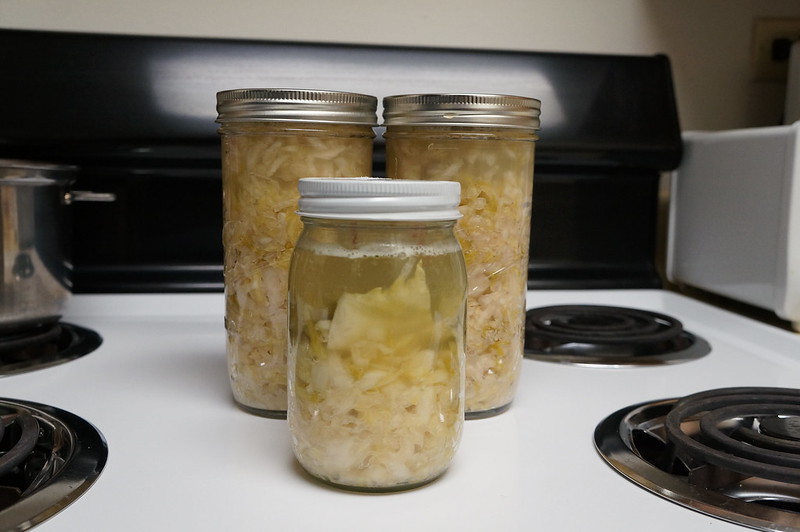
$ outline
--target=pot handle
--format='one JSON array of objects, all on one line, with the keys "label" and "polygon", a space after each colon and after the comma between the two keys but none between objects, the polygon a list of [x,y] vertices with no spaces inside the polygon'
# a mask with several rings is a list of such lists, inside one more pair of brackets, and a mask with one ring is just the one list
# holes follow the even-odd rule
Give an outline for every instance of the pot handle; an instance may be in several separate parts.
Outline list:
[{"label": "pot handle", "polygon": [[68,205],[74,202],[112,202],[116,201],[116,194],[112,193],[75,190],[64,193],[64,202]]}]

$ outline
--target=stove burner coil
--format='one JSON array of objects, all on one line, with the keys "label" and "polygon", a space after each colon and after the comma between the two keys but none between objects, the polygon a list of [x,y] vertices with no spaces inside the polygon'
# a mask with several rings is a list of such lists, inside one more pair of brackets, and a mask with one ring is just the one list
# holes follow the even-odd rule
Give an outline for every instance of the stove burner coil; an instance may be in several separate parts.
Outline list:
[{"label": "stove burner coil", "polygon": [[564,341],[601,342],[611,344],[622,344],[642,342],[659,342],[673,339],[682,331],[682,324],[677,319],[661,314],[631,308],[587,305],[565,305],[533,309],[527,312],[528,323],[534,328],[541,337]]},{"label": "stove burner coil", "polygon": [[[11,442],[0,447],[0,478],[10,473],[28,456],[35,446],[39,433],[39,425],[35,418],[28,414],[20,414],[14,416],[8,415],[0,417],[0,442],[7,441]],[[2,506],[2,501],[0,501],[0,509]]]},{"label": "stove burner coil", "polygon": [[711,351],[706,342],[684,330],[682,323],[676,318],[655,312],[623,307],[592,305],[560,305],[530,309],[526,312],[525,356],[533,359],[556,362],[565,362],[589,366],[611,366],[618,367],[652,365],[678,362],[701,357]]},{"label": "stove burner coil", "polygon": [[[688,396],[678,401],[666,417],[665,427],[669,442],[674,445],[678,456],[683,455],[686,461],[700,461],[741,474],[800,485],[800,442],[758,431],[763,419],[775,426],[780,424],[776,419],[800,419],[800,390],[777,388],[733,388],[704,392]],[[696,434],[687,433],[684,428],[685,422],[692,418],[699,419],[699,429]]]},{"label": "stove burner coil", "polygon": [[675,503],[711,516],[764,531],[800,532],[800,389],[742,387],[711,390],[680,398],[638,404],[619,410],[599,423],[594,434],[595,447],[602,458],[616,471],[641,487]]},{"label": "stove burner coil", "polygon": [[26,349],[34,348],[41,345],[55,341],[61,333],[61,327],[56,324],[49,324],[45,326],[33,329],[7,334],[0,336],[0,353],[8,354]]}]

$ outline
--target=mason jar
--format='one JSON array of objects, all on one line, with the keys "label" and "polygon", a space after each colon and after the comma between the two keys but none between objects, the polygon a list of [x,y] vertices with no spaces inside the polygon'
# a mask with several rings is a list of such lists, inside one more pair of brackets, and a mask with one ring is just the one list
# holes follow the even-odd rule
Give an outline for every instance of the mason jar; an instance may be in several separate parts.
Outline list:
[{"label": "mason jar", "polygon": [[394,491],[422,485],[440,476],[451,462],[461,437],[463,423],[464,335],[466,275],[462,252],[452,229],[460,215],[458,183],[405,181],[367,178],[349,180],[301,179],[299,211],[304,227],[292,257],[289,292],[289,420],[293,450],[299,462],[311,475],[331,484],[361,491]]},{"label": "mason jar", "polygon": [[456,228],[456,234],[462,246],[467,266],[468,290],[466,362],[466,418],[486,417],[503,412],[511,405],[518,382],[523,356],[526,287],[533,179],[534,149],[539,124],[540,102],[533,98],[487,94],[418,94],[392,96],[384,99],[384,115],[387,177],[406,179],[452,180],[460,183],[462,191],[460,209],[463,215]]},{"label": "mason jar", "polygon": [[287,405],[287,305],[288,273],[291,254],[302,225],[295,211],[298,199],[297,184],[300,178],[312,176],[351,177],[371,174],[372,155],[377,99],[367,95],[329,91],[284,89],[237,89],[217,93],[217,107],[222,147],[224,278],[228,369],[233,396],[239,406],[250,412],[271,417],[285,417]]}]

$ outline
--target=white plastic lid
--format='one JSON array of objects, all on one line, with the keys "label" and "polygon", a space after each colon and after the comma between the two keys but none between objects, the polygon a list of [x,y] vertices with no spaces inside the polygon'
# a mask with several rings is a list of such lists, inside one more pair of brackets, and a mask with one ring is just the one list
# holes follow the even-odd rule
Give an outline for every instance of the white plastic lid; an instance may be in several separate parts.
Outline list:
[{"label": "white plastic lid", "polygon": [[300,194],[298,214],[303,217],[316,218],[385,221],[436,221],[455,220],[461,217],[458,207],[460,200],[460,183],[448,181],[434,181],[406,180],[366,177],[359,178],[304,178],[299,180],[299,190]]}]

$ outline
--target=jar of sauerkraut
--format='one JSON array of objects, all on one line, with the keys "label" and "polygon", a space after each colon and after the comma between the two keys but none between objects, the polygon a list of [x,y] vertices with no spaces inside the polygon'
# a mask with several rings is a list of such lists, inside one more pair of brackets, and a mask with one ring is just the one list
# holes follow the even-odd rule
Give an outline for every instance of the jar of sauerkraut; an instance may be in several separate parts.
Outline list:
[{"label": "jar of sauerkraut", "polygon": [[539,126],[540,101],[531,98],[484,94],[428,94],[394,96],[384,99],[387,176],[393,178],[452,180],[461,183],[462,193],[460,209],[463,215],[455,230],[466,259],[468,281],[466,399],[466,418],[488,417],[507,410],[514,397],[523,357],[525,302],[533,178],[534,148]]},{"label": "jar of sauerkraut", "polygon": [[314,176],[349,177],[371,175],[373,130],[376,120],[377,99],[371,96],[341,92],[285,89],[238,89],[217,93],[217,107],[222,147],[224,268],[228,367],[233,396],[239,406],[250,412],[271,417],[285,417],[287,405],[287,307],[288,271],[291,254],[302,225],[295,211],[298,198],[297,183],[300,178]]},{"label": "jar of sauerkraut", "polygon": [[363,491],[391,491],[415,487],[435,479],[447,469],[459,443],[464,419],[464,327],[466,296],[466,275],[462,252],[452,229],[460,215],[458,183],[405,181],[369,178],[348,180],[301,179],[299,211],[305,226],[292,257],[289,298],[290,331],[288,419],[295,456],[310,474],[330,484]]}]

